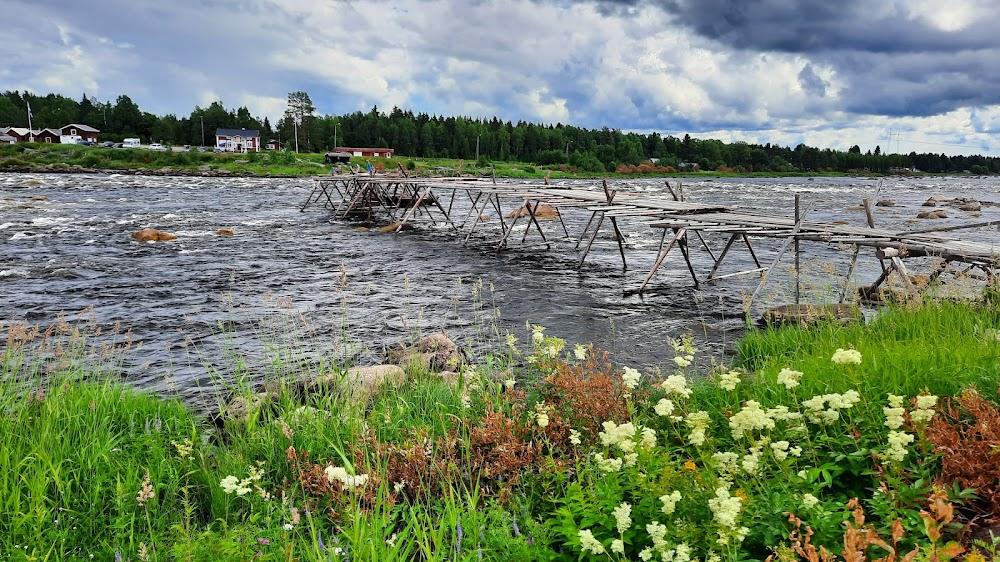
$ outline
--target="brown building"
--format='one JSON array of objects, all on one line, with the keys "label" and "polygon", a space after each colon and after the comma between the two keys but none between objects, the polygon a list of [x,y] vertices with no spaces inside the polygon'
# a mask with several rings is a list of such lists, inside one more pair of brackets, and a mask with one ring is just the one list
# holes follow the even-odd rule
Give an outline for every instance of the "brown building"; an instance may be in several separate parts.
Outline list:
[{"label": "brown building", "polygon": [[62,134],[60,129],[47,128],[34,132],[34,142],[45,143],[59,143],[61,142],[60,138]]}]

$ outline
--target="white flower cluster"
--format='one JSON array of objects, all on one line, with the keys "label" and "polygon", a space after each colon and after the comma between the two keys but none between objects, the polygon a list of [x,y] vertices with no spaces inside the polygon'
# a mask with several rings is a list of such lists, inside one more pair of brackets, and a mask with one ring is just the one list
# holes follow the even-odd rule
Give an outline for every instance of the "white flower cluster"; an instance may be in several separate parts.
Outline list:
[{"label": "white flower cluster", "polygon": [[329,482],[339,481],[345,489],[362,488],[368,483],[370,476],[365,474],[355,476],[349,474],[344,467],[334,466],[328,466],[323,470]]},{"label": "white flower cluster", "polygon": [[626,502],[622,502],[621,504],[613,509],[613,514],[619,534],[624,534],[630,527],[632,523],[631,514],[632,506]]},{"label": "white flower cluster", "polygon": [[898,430],[904,423],[905,409],[902,407],[903,397],[891,394],[888,394],[888,400],[889,406],[882,408],[886,418],[885,425],[892,430]]},{"label": "white flower cluster", "polygon": [[603,431],[599,432],[598,437],[603,446],[616,447],[624,453],[631,453],[637,445],[636,434],[640,433],[638,444],[646,450],[652,449],[656,444],[656,433],[654,429],[634,424],[630,422],[619,425],[611,421],[602,422]]},{"label": "white flower cluster", "polygon": [[686,398],[691,395],[692,391],[687,385],[686,378],[682,375],[673,375],[666,378],[661,384],[662,389],[667,392],[668,395],[673,394]]},{"label": "white flower cluster", "polygon": [[659,499],[662,503],[661,511],[666,514],[672,514],[675,510],[676,504],[683,498],[680,492],[675,490],[669,494],[664,495],[659,497]]},{"label": "white flower cluster", "polygon": [[841,419],[839,410],[851,408],[861,400],[859,393],[853,389],[842,394],[834,393],[815,396],[801,403],[807,410],[806,417],[810,422],[822,425],[831,425]]},{"label": "white flower cluster", "polygon": [[740,376],[740,372],[736,370],[730,370],[730,371],[720,374],[718,378],[718,384],[720,388],[729,391],[733,391],[741,381]]},{"label": "white flower cluster", "polygon": [[661,398],[658,402],[654,407],[655,413],[659,416],[669,416],[673,413],[674,409],[674,405],[671,400],[666,398]]},{"label": "white flower cluster", "polygon": [[862,360],[862,356],[861,353],[853,349],[844,349],[838,348],[831,358],[832,362],[843,365],[856,364],[861,364]]},{"label": "white flower cluster", "polygon": [[582,551],[588,551],[594,554],[603,554],[605,551],[603,544],[595,538],[591,530],[587,529],[581,529],[578,534],[580,541]]},{"label": "white flower cluster", "polygon": [[802,504],[806,509],[810,509],[819,503],[819,499],[815,496],[809,493],[804,493],[802,497]]},{"label": "white flower cluster", "polygon": [[570,430],[569,442],[574,445],[581,445],[581,435],[579,431],[574,429]]},{"label": "white flower cluster", "polygon": [[624,386],[632,391],[637,387],[641,377],[641,375],[638,370],[630,367],[623,367],[622,381]]},{"label": "white flower cluster", "polygon": [[537,427],[546,427],[549,423],[549,415],[550,407],[543,402],[535,403],[535,415]]},{"label": "white flower cluster", "polygon": [[681,368],[686,368],[694,361],[694,355],[697,351],[693,344],[694,339],[692,334],[687,334],[678,339],[671,339],[670,342],[675,352],[674,362]]},{"label": "white flower cluster", "polygon": [[781,440],[769,444],[773,455],[778,462],[785,460],[790,455],[794,457],[798,457],[801,456],[802,448],[797,446],[793,446],[787,441]]},{"label": "white flower cluster", "polygon": [[916,397],[915,402],[916,409],[911,412],[911,420],[916,424],[925,424],[929,422],[934,415],[933,407],[937,404],[938,396],[924,394]]},{"label": "white flower cluster", "polygon": [[759,402],[752,400],[748,400],[740,411],[730,417],[729,424],[733,438],[738,439],[742,438],[744,434],[756,431],[761,431],[775,428],[775,421],[769,416],[767,411],[763,410]]},{"label": "white flower cluster", "polygon": [[885,453],[885,457],[892,461],[899,462],[903,461],[907,453],[907,446],[914,441],[914,435],[901,431],[890,431],[888,437],[888,447]]},{"label": "white flower cluster", "polygon": [[786,389],[791,390],[799,386],[801,377],[805,374],[803,372],[792,370],[784,367],[777,375],[777,383],[784,385]]},{"label": "white flower cluster", "polygon": [[576,344],[574,348],[574,357],[578,360],[582,361],[586,359],[587,349],[581,344]]},{"label": "white flower cluster", "polygon": [[747,527],[738,526],[738,519],[742,505],[742,499],[738,496],[731,496],[727,485],[717,487],[714,497],[708,500],[708,505],[713,514],[713,519],[720,526],[718,544],[728,544],[730,538],[734,538],[741,543],[749,531]]},{"label": "white flower cluster", "polygon": [[622,458],[611,457],[606,459],[603,454],[598,452],[593,454],[593,457],[600,471],[606,473],[611,473],[620,471],[624,462]]},{"label": "white flower cluster", "polygon": [[706,431],[711,419],[707,411],[697,411],[689,413],[685,416],[684,420],[690,431],[688,438],[688,442],[693,445],[698,446],[704,444],[706,437]]},{"label": "white flower cluster", "polygon": [[[226,477],[219,483],[225,493],[230,494],[234,493],[238,496],[241,497],[252,491],[250,486],[255,482],[260,481],[263,476],[263,469],[257,465],[248,467],[249,475],[245,478],[241,480],[232,475]],[[267,494],[261,489],[262,497]]]},{"label": "white flower cluster", "polygon": [[646,525],[646,529],[653,543],[651,547],[646,548],[640,552],[639,557],[642,561],[647,561],[651,560],[654,554],[658,554],[661,561],[666,562],[690,562],[692,551],[691,547],[684,543],[678,544],[672,549],[668,548],[668,544],[665,538],[668,529],[663,525],[656,521],[654,521]]}]

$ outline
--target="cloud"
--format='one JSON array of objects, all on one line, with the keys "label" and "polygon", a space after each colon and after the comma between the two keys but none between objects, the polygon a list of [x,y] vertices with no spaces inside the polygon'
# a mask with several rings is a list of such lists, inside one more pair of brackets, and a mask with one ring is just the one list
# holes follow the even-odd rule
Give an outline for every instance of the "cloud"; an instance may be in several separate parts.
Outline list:
[{"label": "cloud", "polygon": [[280,118],[289,91],[308,91],[319,113],[335,114],[396,106],[432,114],[536,121],[669,134],[721,135],[725,138],[839,147],[876,142],[886,129],[913,131],[908,137],[935,149],[974,151],[954,144],[962,140],[977,151],[996,129],[1000,88],[1000,42],[991,28],[1000,13],[1000,5],[988,0],[889,0],[873,4],[863,0],[754,0],[474,0],[323,1],[301,0],[180,0],[157,4],[120,0],[99,2],[2,0],[7,41],[0,43],[0,88],[79,96],[82,89],[107,101],[126,93],[147,112],[181,115],[219,100],[229,108],[245,105],[256,115]]}]

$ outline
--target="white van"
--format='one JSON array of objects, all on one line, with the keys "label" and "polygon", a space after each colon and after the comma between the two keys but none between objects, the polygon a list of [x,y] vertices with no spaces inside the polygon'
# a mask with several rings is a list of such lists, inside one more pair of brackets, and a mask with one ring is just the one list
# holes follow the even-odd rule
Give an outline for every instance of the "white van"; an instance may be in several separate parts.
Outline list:
[{"label": "white van", "polygon": [[125,138],[123,141],[123,148],[137,148],[141,147],[139,138]]}]

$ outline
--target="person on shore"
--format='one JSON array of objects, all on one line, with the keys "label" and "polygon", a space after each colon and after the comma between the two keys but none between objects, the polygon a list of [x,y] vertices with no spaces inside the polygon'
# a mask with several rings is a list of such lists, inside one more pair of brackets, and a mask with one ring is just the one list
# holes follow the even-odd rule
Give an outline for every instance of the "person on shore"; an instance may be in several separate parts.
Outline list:
[{"label": "person on shore", "polygon": [[367,160],[367,169],[369,176],[374,176],[374,168],[371,162]]}]

